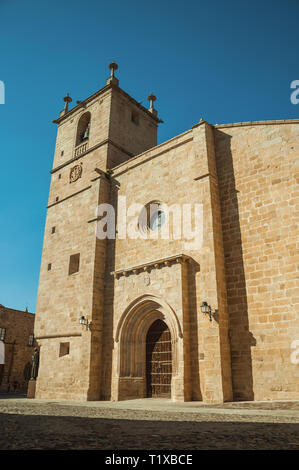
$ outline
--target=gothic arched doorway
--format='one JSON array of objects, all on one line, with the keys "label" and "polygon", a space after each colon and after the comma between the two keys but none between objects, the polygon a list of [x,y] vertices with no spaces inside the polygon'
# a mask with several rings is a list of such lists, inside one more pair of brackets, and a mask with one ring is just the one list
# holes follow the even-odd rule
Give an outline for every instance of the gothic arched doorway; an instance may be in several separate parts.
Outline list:
[{"label": "gothic arched doorway", "polygon": [[158,319],[152,324],[147,333],[146,340],[146,371],[147,393],[147,397],[171,397],[172,358],[172,347],[170,330],[164,321]]},{"label": "gothic arched doorway", "polygon": [[[148,353],[148,361],[146,357],[147,347],[147,335],[154,331],[154,325],[162,327],[160,334],[168,335],[167,343],[171,359],[166,361],[170,363],[166,371],[166,363],[162,369],[166,381],[166,372],[168,382],[161,381],[159,390],[169,389],[166,395],[155,394],[151,396],[171,396],[171,400],[180,400],[184,399],[183,336],[180,322],[175,312],[167,302],[159,297],[151,294],[144,294],[131,302],[121,315],[117,323],[114,338],[113,364],[112,377],[112,392],[111,397],[114,401],[148,397],[147,388],[148,382],[151,387],[154,382],[148,381],[147,377],[150,373],[146,363],[152,362]],[[147,352],[150,352],[149,343]]]}]

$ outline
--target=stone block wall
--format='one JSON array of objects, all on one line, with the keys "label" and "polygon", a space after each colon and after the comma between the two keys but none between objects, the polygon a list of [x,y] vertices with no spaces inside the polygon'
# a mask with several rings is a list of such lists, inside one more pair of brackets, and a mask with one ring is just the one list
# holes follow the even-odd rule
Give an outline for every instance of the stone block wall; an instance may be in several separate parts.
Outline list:
[{"label": "stone block wall", "polygon": [[[298,367],[290,361],[292,342],[298,339],[298,121],[267,122],[212,126],[203,121],[184,133],[156,147],[156,134],[158,119],[114,84],[107,86],[58,119],[58,132],[51,181],[40,276],[35,333],[41,347],[40,371],[35,396],[43,398],[91,399],[120,399],[145,396],[144,341],[147,330],[154,319],[164,319],[170,329],[174,350],[172,399],[214,402],[234,400],[298,399]],[[130,223],[143,206],[157,200],[168,207],[191,208],[191,231],[195,229],[195,205],[199,206],[197,214],[201,226],[194,246],[182,229],[187,225],[170,219],[170,238],[142,237],[135,217],[135,238],[119,236],[123,229],[123,216]],[[117,240],[101,240],[96,237],[99,203],[112,203],[117,215]],[[89,140],[77,146],[76,136],[79,119],[87,112],[91,113]],[[79,271],[69,273],[70,256],[79,254]],[[200,306],[204,300],[211,306],[212,319],[202,314]],[[88,330],[78,323],[82,315],[93,323]],[[125,214],[121,214],[119,203],[125,199]],[[113,169],[112,176],[105,174],[106,169]],[[180,224],[181,236],[174,235]]]},{"label": "stone block wall", "polygon": [[[106,240],[99,240],[96,236],[97,209],[99,204],[109,202],[110,188],[105,170],[131,156],[131,152],[143,151],[155,142],[157,125],[149,126],[149,122],[157,122],[137,103],[117,87],[107,86],[59,118],[57,138],[51,180],[39,283],[35,332],[40,348],[40,368],[36,388],[36,398],[51,398],[94,399],[99,397],[100,387],[102,340],[102,320],[104,300],[104,277],[106,258]],[[76,139],[79,120],[86,113],[90,113],[89,139],[79,144]],[[131,120],[131,112],[133,108],[139,109],[140,118],[138,126],[140,133],[138,139],[133,138],[136,125]],[[80,315],[92,322],[92,329],[87,329],[78,323]],[[79,267],[75,272],[70,271],[70,261],[77,256],[75,265]],[[115,125],[119,126],[119,135],[114,137]],[[67,354],[61,354],[62,345],[66,345]],[[118,105],[122,107],[123,113],[118,112]]]},{"label": "stone block wall", "polygon": [[299,337],[298,235],[299,205],[298,200],[299,122],[275,122],[249,123],[245,125],[217,126],[214,132],[220,193],[230,326],[232,371],[234,400],[299,399],[299,370],[297,365],[291,362],[291,343]]},{"label": "stone block wall", "polygon": [[24,374],[26,365],[31,372],[32,356],[34,349],[34,345],[29,346],[29,336],[33,335],[34,327],[35,315],[31,313],[8,308],[0,305],[0,328],[5,328],[6,332],[4,341],[5,345],[5,364],[1,371],[0,392],[7,392],[9,384],[11,393],[13,390],[13,382],[18,381],[16,392],[22,393],[26,393],[28,384],[28,380]]},{"label": "stone block wall", "polygon": [[[183,233],[181,239],[176,239],[173,235],[172,219],[170,217],[170,239],[144,239],[138,235],[138,228],[136,222],[136,238],[132,239],[128,237],[108,243],[108,259],[106,277],[103,356],[104,362],[102,385],[102,396],[106,398],[117,395],[116,389],[118,385],[111,377],[110,369],[117,367],[117,358],[120,353],[114,342],[115,334],[121,315],[132,301],[146,294],[156,295],[170,305],[178,317],[183,333],[183,371],[182,375],[185,386],[178,399],[203,399],[207,401],[219,401],[231,398],[231,391],[225,282],[223,278],[224,266],[220,217],[219,199],[212,183],[212,177],[217,180],[217,174],[210,176],[210,166],[215,164],[212,138],[208,147],[206,134],[211,132],[206,122],[201,124],[195,128],[134,158],[114,169],[113,180],[119,184],[119,190],[113,195],[115,207],[121,197],[125,196],[127,209],[133,204],[140,204],[136,207],[135,216],[141,207],[152,201],[159,201],[170,206],[177,203],[182,210],[183,204],[191,204],[194,218],[194,205],[202,205],[203,215],[201,228],[203,241],[201,248],[193,248]],[[111,273],[131,268],[180,254],[186,255],[192,259],[187,271],[177,278],[173,274],[173,268],[164,268],[160,271],[167,274],[167,279],[159,279],[159,271],[152,269],[150,286],[145,286],[140,273],[127,277],[115,278]],[[200,312],[200,303],[204,300],[208,300],[217,315],[212,322]],[[222,274],[216,283],[216,271],[222,269]],[[122,222],[118,219],[118,233]],[[131,224],[130,216],[128,211],[128,224]]]}]

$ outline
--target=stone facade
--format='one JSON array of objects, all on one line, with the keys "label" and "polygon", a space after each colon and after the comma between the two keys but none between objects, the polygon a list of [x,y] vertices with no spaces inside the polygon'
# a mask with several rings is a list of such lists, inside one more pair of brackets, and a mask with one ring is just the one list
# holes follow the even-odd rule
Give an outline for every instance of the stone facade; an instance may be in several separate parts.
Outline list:
[{"label": "stone facade", "polygon": [[[35,397],[96,400],[117,400],[147,396],[145,344],[147,332],[155,320],[163,320],[170,330],[172,345],[172,367],[171,396],[173,400],[219,402],[234,400],[294,399],[299,397],[299,366],[290,361],[292,341],[299,339],[298,310],[298,207],[298,142],[299,120],[212,125],[202,120],[186,132],[157,146],[157,127],[160,121],[152,101],[149,111],[123,91],[113,75],[102,89],[70,110],[66,107],[57,120],[58,130],[47,213],[38,296],[35,333],[40,349],[40,365]],[[193,244],[184,233],[177,237],[174,217],[169,218],[170,238],[141,236],[140,226],[135,224],[136,237],[123,236],[123,200],[127,209],[138,203],[140,208],[155,200],[169,207],[200,207],[201,227],[200,244]],[[99,238],[98,226],[101,216],[97,210],[100,204],[109,204],[116,210],[116,238]],[[81,122],[89,123],[85,130],[86,139],[77,140]],[[211,306],[211,319],[200,310],[203,300]],[[91,324],[84,326],[78,322],[81,316]]]},{"label": "stone facade", "polygon": [[223,239],[225,256],[228,303],[230,309],[231,352],[234,395],[236,399],[298,399],[299,389],[299,365],[292,363],[290,345],[299,338],[298,239],[299,194],[298,190],[299,166],[299,123],[295,121],[273,121],[275,122],[246,123],[242,125],[218,126],[215,130],[215,141],[217,156],[217,167],[221,200]]},{"label": "stone facade", "polygon": [[0,305],[0,330],[3,335],[3,339],[5,346],[5,363],[3,368],[0,364],[0,392],[14,391],[14,382],[17,382],[15,391],[21,393],[26,393],[31,369],[32,359],[32,355],[34,351],[34,340],[33,336],[35,315],[31,313],[12,309]]}]

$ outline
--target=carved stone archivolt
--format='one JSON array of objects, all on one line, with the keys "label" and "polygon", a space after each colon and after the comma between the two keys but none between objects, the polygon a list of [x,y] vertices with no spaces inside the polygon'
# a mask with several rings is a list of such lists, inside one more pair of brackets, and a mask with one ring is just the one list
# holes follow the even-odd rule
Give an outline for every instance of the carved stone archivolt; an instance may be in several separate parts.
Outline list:
[{"label": "carved stone archivolt", "polygon": [[81,179],[83,169],[82,164],[81,162],[80,164],[76,165],[75,166],[71,168],[70,173],[70,183],[77,181],[80,177]]},{"label": "carved stone archivolt", "polygon": [[113,368],[112,389],[112,396],[113,400],[125,399],[137,397],[145,397],[146,383],[146,339],[147,333],[151,325],[157,320],[162,320],[167,326],[170,332],[171,337],[172,359],[172,376],[173,378],[171,390],[172,399],[183,396],[184,378],[184,367],[183,332],[180,320],[172,306],[161,297],[153,294],[143,294],[132,301],[122,313],[116,326],[114,337],[114,347],[115,367]]}]

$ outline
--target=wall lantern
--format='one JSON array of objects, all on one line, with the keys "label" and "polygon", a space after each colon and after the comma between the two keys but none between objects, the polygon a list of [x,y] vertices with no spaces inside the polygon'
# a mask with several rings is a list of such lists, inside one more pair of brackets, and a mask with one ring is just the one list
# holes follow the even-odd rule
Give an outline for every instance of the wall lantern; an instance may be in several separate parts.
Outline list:
[{"label": "wall lantern", "polygon": [[88,319],[83,316],[80,316],[79,321],[80,324],[84,326],[86,326],[86,330],[91,329],[91,326],[92,322],[89,322]]},{"label": "wall lantern", "polygon": [[212,311],[211,307],[207,302],[203,301],[201,307],[200,307],[203,314],[208,315],[209,315],[209,318],[211,322],[212,320]]}]

